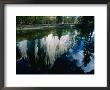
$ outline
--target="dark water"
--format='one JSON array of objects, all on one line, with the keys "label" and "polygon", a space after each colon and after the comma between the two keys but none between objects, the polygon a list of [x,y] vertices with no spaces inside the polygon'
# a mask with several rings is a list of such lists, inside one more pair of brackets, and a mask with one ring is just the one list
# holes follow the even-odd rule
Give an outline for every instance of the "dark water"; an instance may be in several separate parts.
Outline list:
[{"label": "dark water", "polygon": [[[82,33],[81,30],[73,28],[46,28],[48,29],[32,30],[17,30],[16,37],[17,35],[16,46],[16,73],[19,74],[93,74],[94,72],[94,33],[91,34],[93,35],[90,35],[91,33]],[[90,39],[90,36],[92,37]]]}]

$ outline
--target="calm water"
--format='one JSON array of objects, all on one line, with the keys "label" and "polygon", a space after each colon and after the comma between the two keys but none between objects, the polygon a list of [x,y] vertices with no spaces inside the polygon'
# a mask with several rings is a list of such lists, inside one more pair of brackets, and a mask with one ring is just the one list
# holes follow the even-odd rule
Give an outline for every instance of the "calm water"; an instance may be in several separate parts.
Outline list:
[{"label": "calm water", "polygon": [[[17,30],[16,52],[17,52],[16,60],[17,68],[16,67],[17,71],[16,73],[25,74],[27,73],[32,74],[72,74],[80,74],[89,73],[93,73],[94,69],[94,54],[93,50],[94,42],[94,35],[92,35],[92,39],[90,41],[89,46],[87,46],[88,44],[87,40],[89,39],[86,36],[85,38],[85,34],[80,34],[82,33],[78,30],[76,29],[72,29],[66,28],[68,29],[58,28],[60,29],[53,28],[49,28],[51,29],[32,30]],[[85,46],[88,47],[90,47],[90,51],[89,49],[87,49],[89,53],[89,60],[85,60],[84,54],[85,56],[84,49],[85,51]],[[86,61],[86,66],[85,64]],[[88,35],[89,37],[89,34]]]}]

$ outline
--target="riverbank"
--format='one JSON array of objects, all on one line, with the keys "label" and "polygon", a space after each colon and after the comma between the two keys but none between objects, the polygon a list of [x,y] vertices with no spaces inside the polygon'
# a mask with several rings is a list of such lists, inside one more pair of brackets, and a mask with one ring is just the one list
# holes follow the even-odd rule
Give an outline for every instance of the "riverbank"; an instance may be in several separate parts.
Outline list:
[{"label": "riverbank", "polygon": [[16,30],[34,30],[39,29],[52,28],[59,27],[57,28],[61,27],[59,28],[63,27],[67,27],[71,28],[76,25],[70,24],[53,24],[55,25],[51,24],[40,24],[38,25],[21,25],[17,26]]},{"label": "riverbank", "polygon": [[32,30],[41,29],[48,28],[57,27],[55,26],[32,26],[28,27],[17,27],[16,30]]}]

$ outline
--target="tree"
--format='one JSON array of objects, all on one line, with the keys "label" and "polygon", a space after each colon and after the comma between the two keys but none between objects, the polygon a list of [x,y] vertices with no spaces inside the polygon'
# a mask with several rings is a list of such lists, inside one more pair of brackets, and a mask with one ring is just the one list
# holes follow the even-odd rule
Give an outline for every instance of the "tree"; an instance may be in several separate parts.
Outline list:
[{"label": "tree", "polygon": [[63,20],[62,16],[57,16],[56,19],[56,24],[61,24]]}]

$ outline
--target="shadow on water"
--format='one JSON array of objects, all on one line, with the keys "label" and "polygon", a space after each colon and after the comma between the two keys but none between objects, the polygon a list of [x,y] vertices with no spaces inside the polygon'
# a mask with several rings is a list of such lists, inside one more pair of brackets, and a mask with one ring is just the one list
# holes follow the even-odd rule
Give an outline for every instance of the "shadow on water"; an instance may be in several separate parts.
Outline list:
[{"label": "shadow on water", "polygon": [[17,34],[16,51],[17,55],[16,56],[16,73],[19,74],[94,74],[94,32],[91,28],[89,31],[88,27],[86,31],[86,29],[74,28],[47,28],[49,29],[31,30],[17,30]]}]

